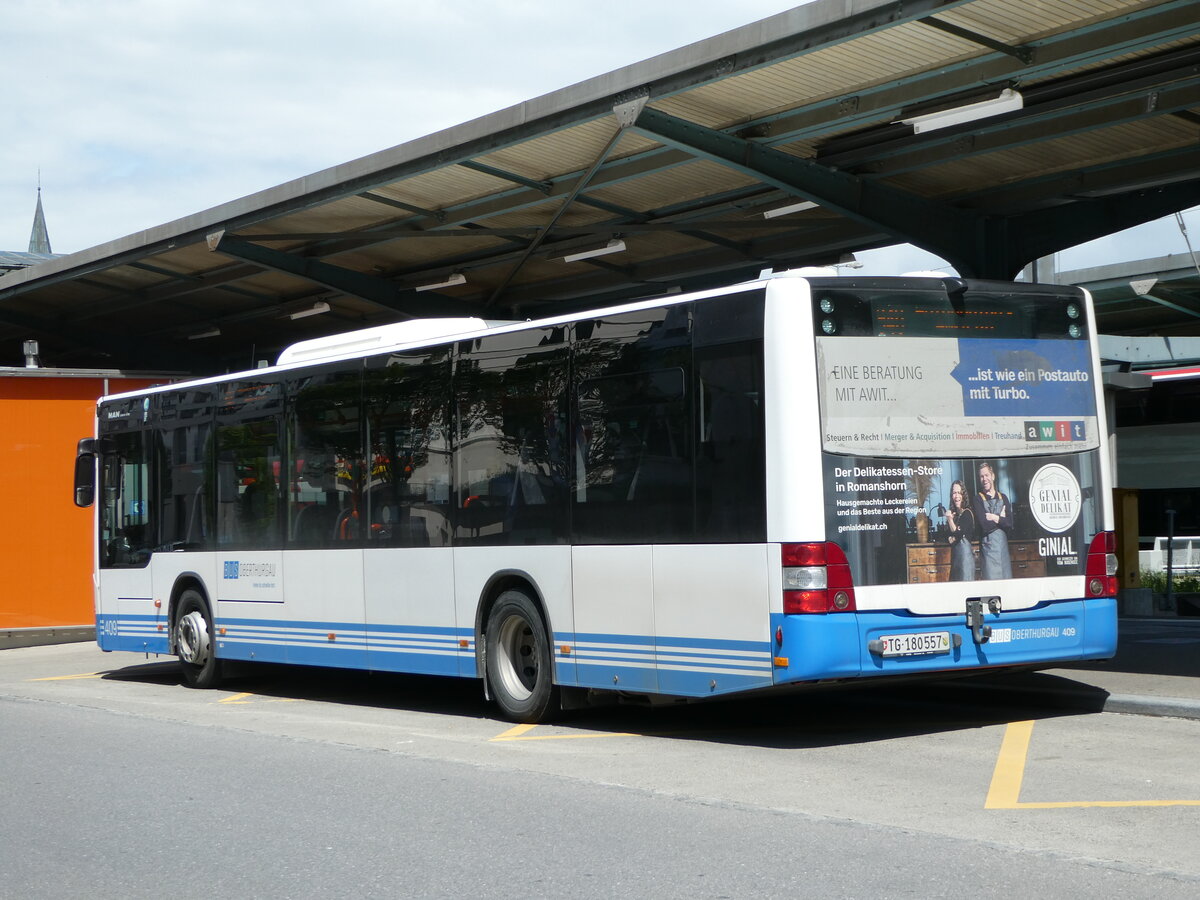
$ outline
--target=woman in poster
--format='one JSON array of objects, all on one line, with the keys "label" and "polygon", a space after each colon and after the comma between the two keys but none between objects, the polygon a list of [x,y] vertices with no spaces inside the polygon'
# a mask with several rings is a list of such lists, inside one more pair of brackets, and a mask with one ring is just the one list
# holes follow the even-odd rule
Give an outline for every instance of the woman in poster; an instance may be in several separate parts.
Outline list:
[{"label": "woman in poster", "polygon": [[951,503],[945,514],[946,521],[949,529],[949,542],[951,546],[951,558],[950,581],[967,581],[975,579],[975,560],[972,542],[976,537],[976,524],[974,512],[966,503],[965,487],[961,481],[955,480],[951,488]]},{"label": "woman in poster", "polygon": [[981,490],[977,493],[973,504],[977,522],[981,535],[981,562],[982,578],[986,580],[1012,577],[1011,561],[1008,548],[1008,534],[1013,527],[1012,508],[1008,498],[996,487],[995,470],[991,462],[980,462],[978,471]]}]

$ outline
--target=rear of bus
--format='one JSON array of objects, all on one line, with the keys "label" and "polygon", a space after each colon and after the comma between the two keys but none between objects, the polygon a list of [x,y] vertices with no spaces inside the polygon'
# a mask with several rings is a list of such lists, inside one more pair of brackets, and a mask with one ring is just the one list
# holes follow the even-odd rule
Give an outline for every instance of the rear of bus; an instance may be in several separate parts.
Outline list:
[{"label": "rear of bus", "polygon": [[1006,666],[1035,666],[1112,656],[1116,647],[1116,578],[1106,431],[1090,298],[1078,289],[1052,285],[1019,285],[948,278],[826,279],[780,283],[767,307],[767,350],[769,535],[781,545],[782,603],[771,619],[776,683]]}]

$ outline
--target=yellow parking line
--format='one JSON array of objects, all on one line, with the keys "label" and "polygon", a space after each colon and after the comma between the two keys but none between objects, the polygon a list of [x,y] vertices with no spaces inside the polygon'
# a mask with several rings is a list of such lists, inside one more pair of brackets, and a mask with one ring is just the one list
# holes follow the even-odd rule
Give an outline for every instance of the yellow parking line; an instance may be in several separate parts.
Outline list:
[{"label": "yellow parking line", "polygon": [[634,733],[581,733],[528,735],[528,733],[538,726],[534,724],[520,724],[491,739],[490,742],[513,741],[533,741],[556,740],[589,739],[616,737],[637,737],[642,736]]},{"label": "yellow parking line", "polygon": [[531,730],[537,727],[535,724],[522,723],[514,726],[503,733],[489,740],[492,741],[504,741],[517,739]]},{"label": "yellow parking line", "polygon": [[1021,802],[1019,798],[1034,722],[1030,721],[1010,722],[1006,728],[985,804],[985,809],[1054,809],[1071,808],[1200,806],[1200,800],[1071,801],[1057,802]]},{"label": "yellow parking line", "polygon": [[281,697],[262,697],[251,692],[241,692],[220,699],[216,702],[228,705],[243,705],[255,702],[244,698],[258,698],[268,702],[300,702],[301,698]]},{"label": "yellow parking line", "polygon": [[1019,797],[1027,754],[1034,721],[1022,721],[1007,724],[985,804],[985,809],[1010,809],[1019,806]]},{"label": "yellow parking line", "polygon": [[98,672],[96,673],[87,673],[71,675],[36,678],[27,680],[32,682],[45,681],[70,680],[74,680],[94,678],[99,678],[110,673],[106,672]]}]

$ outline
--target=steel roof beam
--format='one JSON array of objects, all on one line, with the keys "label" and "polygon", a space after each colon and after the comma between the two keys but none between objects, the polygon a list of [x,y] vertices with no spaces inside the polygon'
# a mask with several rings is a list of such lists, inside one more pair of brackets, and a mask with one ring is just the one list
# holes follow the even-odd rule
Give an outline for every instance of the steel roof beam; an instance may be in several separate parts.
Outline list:
[{"label": "steel roof beam", "polygon": [[[745,219],[721,220],[697,219],[666,221],[635,221],[609,220],[589,225],[555,226],[552,230],[553,236],[587,236],[617,231],[629,233],[678,232],[701,226],[711,229],[752,230],[776,231],[794,227],[796,223],[778,220],[765,220],[757,221]],[[490,228],[481,226],[470,231],[382,231],[363,235],[362,240],[366,243],[419,238],[446,238],[457,239],[487,237],[528,237],[548,232],[547,225]],[[320,240],[328,233],[303,233],[237,234],[229,237],[257,243],[296,240]]]},{"label": "steel roof beam", "polygon": [[1060,202],[1062,198],[1091,199],[1107,195],[1160,186],[1200,178],[1200,145],[1191,145],[1130,160],[1120,160],[1080,169],[1054,173],[956,196],[955,203],[961,206],[987,210],[993,214],[1004,214],[1019,206],[1028,208],[1031,204]]},{"label": "steel roof beam", "polygon": [[242,264],[234,264],[198,276],[177,275],[175,281],[136,291],[123,290],[113,285],[105,286],[114,292],[112,297],[95,300],[86,308],[73,315],[73,320],[82,321],[114,313],[120,313],[155,303],[178,302],[179,298],[210,288],[215,288],[242,294],[246,293],[243,289],[232,287],[231,283],[262,273],[261,267]]},{"label": "steel roof beam", "polygon": [[1174,287],[1160,280],[1153,288],[1151,292],[1144,296],[1151,297],[1161,303],[1173,303],[1178,310],[1200,319],[1200,296],[1195,289],[1191,290]]},{"label": "steel roof beam", "polygon": [[1014,277],[1028,261],[1137,225],[1142,224],[1200,203],[1200,179],[1174,186],[1081,201],[987,221],[994,230],[990,235],[985,254],[990,261],[989,268],[1008,278]]},{"label": "steel roof beam", "polygon": [[439,210],[431,210],[401,201],[370,191],[358,192],[358,197],[395,208],[410,212],[425,218],[431,218],[439,222],[445,221],[445,213]]},{"label": "steel roof beam", "polygon": [[900,242],[910,242],[946,259],[964,275],[986,277],[994,273],[986,249],[992,228],[982,217],[804,159],[689,122],[648,107],[637,117],[636,129],[656,139],[723,164],[804,199],[811,200],[874,231],[883,230]]},{"label": "steel roof beam", "polygon": [[456,163],[461,167],[480,172],[501,180],[512,182],[538,191],[544,194],[549,194],[552,188],[552,182],[535,180],[473,160],[466,160]]},{"label": "steel roof beam", "polygon": [[477,307],[445,296],[428,297],[409,290],[402,289],[393,282],[320,261],[259,246],[248,241],[227,235],[223,232],[215,232],[208,238],[209,250],[251,262],[260,267],[290,274],[334,290],[352,295],[394,313],[410,318],[426,315],[464,315],[477,313]]},{"label": "steel roof beam", "polygon": [[1141,300],[1148,301],[1176,312],[1195,318],[1200,318],[1200,312],[1193,307],[1184,305],[1162,298],[1151,293],[1147,293],[1134,298],[1128,298],[1132,300]]},{"label": "steel roof beam", "polygon": [[617,103],[614,107],[614,114],[617,120],[617,127],[586,172],[578,178],[559,207],[555,210],[546,226],[545,231],[533,237],[525,251],[517,262],[495,287],[484,307],[493,307],[508,286],[572,203],[588,186],[592,179],[623,137],[646,102],[646,94]]},{"label": "steel roof beam", "polygon": [[[688,251],[671,257],[638,263],[629,271],[627,280],[640,285],[644,296],[647,289],[690,283],[688,273],[697,273],[697,277],[712,279],[731,272],[744,273],[746,277],[754,277],[765,263],[782,266],[829,263],[846,251],[867,249],[894,243],[891,235],[865,229],[845,218],[810,227],[820,238],[799,248],[794,240],[782,235],[763,238],[753,243],[750,249],[754,258],[748,260],[745,254],[721,248]],[[578,296],[597,300],[621,287],[600,271],[577,277],[565,276],[559,279],[514,287],[509,296],[510,304],[524,309],[531,304],[552,303],[557,310],[560,299]],[[719,284],[719,280],[709,280],[707,287]]]},{"label": "steel roof beam", "polygon": [[1015,58],[1027,65],[1031,63],[1034,55],[1032,49],[1028,47],[1016,47],[1008,45],[989,37],[932,16],[916,20],[921,24],[937,29],[943,32],[967,41]]}]

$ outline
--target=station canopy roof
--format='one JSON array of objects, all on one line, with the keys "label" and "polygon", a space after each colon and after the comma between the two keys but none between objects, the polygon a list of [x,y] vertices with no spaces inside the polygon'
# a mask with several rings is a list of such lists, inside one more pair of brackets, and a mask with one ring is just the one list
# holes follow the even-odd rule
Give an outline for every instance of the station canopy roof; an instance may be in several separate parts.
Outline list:
[{"label": "station canopy roof", "polygon": [[1108,333],[1132,336],[1200,336],[1200,256],[1187,253],[1151,259],[1115,263],[1061,274],[1057,280],[1079,285],[1091,291],[1099,320],[1108,324]]},{"label": "station canopy roof", "polygon": [[37,338],[50,365],[185,369],[198,375],[243,368],[301,339],[415,317],[473,315],[493,319],[533,317],[755,277],[762,269],[830,264],[855,251],[908,241],[943,257],[966,276],[1012,278],[1034,258],[1200,203],[1200,20],[1194,0],[819,0],[801,7],[462,124],[112,242],[0,276],[0,364],[19,364],[22,338]]}]

